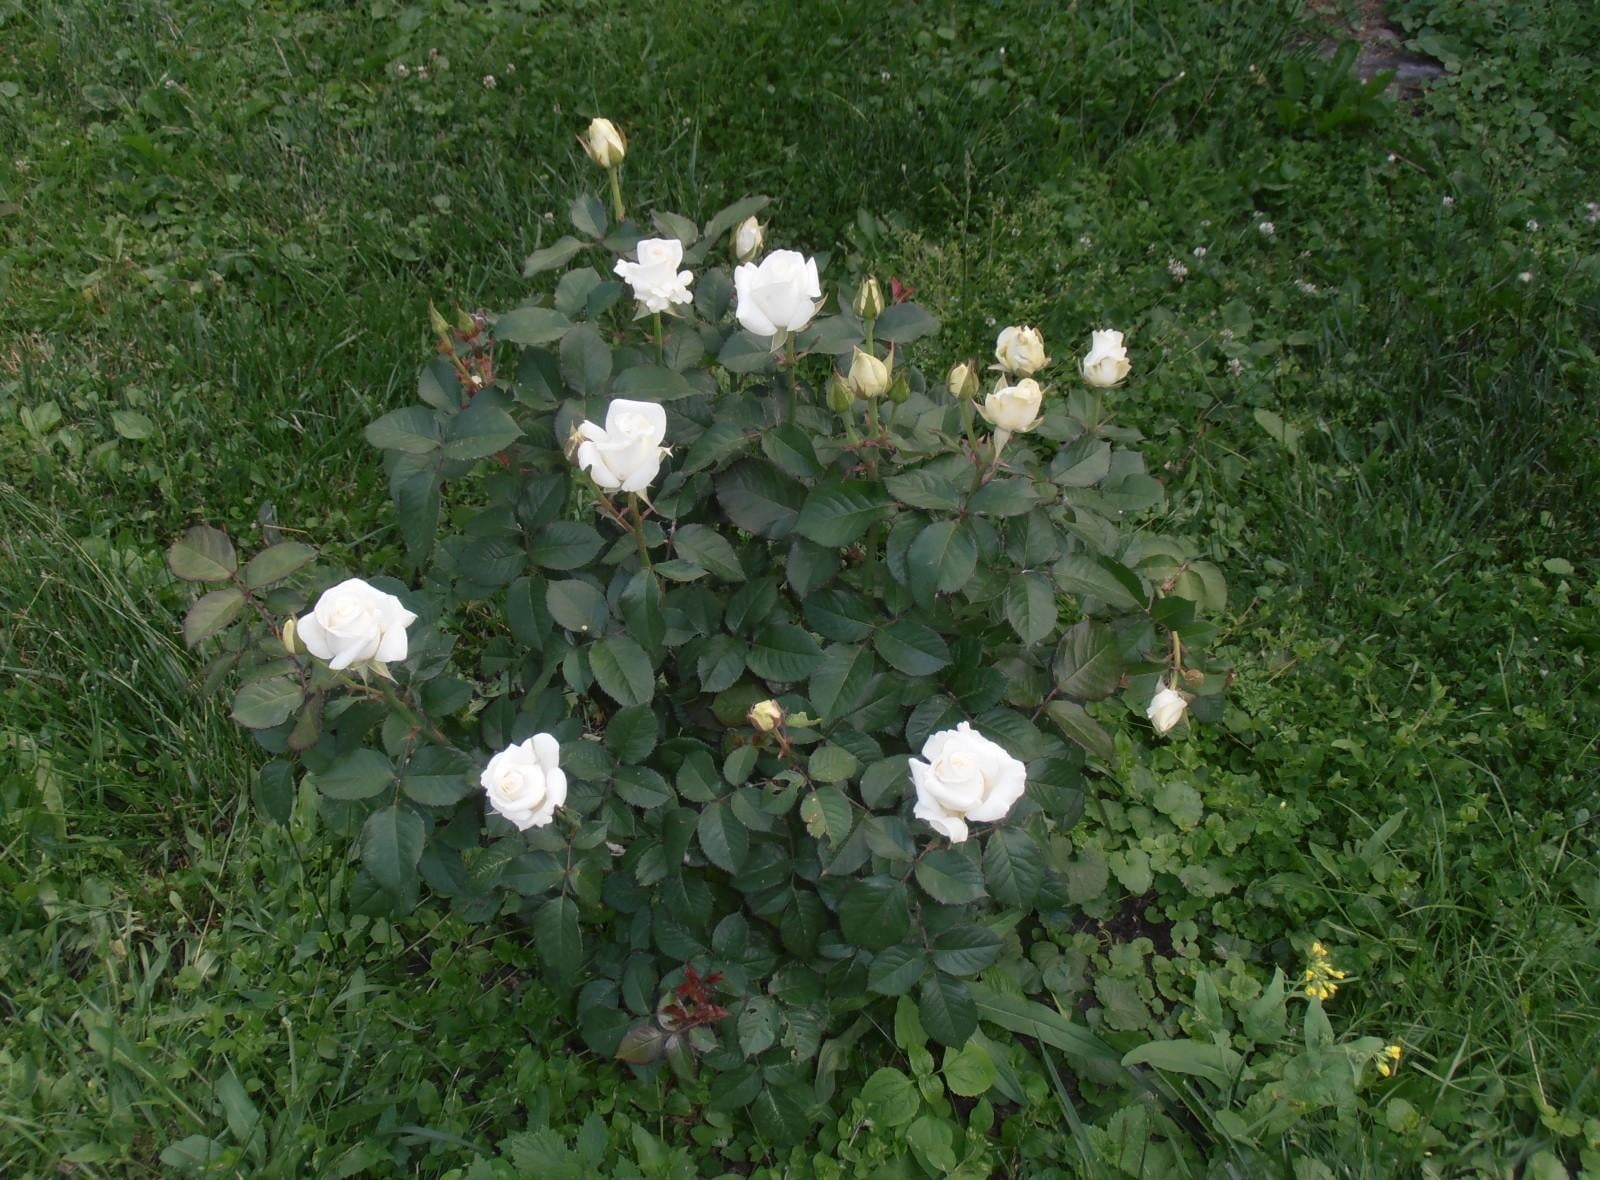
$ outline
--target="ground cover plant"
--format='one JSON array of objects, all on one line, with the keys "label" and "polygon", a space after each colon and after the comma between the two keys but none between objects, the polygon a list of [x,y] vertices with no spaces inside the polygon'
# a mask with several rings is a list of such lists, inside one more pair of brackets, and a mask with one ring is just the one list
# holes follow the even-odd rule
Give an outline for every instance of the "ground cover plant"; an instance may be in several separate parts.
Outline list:
[{"label": "ground cover plant", "polygon": [[[1592,12],[1422,2],[1390,5],[1390,20],[1450,76],[1399,105],[1316,57],[1325,26],[1283,7],[1159,5],[782,15],[733,5],[647,25],[603,8],[374,6],[359,25],[317,8],[7,6],[1,55],[3,357],[5,682],[5,1168],[10,1173],[420,1174],[606,1170],[618,1175],[947,1173],[1032,1174],[1579,1174],[1593,1153],[1595,644],[1594,222]],[[553,287],[520,277],[524,257],[559,238],[573,197],[609,195],[572,136],[599,112],[629,129],[630,201],[706,220],[746,192],[777,198],[760,216],[784,244],[834,250],[823,275],[846,296],[865,273],[897,277],[942,324],[914,350],[932,385],[1011,323],[1037,325],[1059,364],[1105,324],[1124,331],[1137,374],[1116,420],[1133,428],[1165,499],[1129,528],[1173,536],[1229,573],[1230,603],[1210,652],[1237,668],[1220,721],[1156,742],[1139,710],[1090,704],[1113,737],[1068,834],[1066,925],[1030,959],[1030,988],[1121,1054],[1146,1043],[1215,1045],[1213,1058],[1139,1066],[1150,1090],[1100,1085],[1041,1031],[986,1026],[992,1083],[980,1055],[948,1051],[909,1001],[889,1009],[807,1096],[808,1143],[787,1147],[780,1129],[657,1066],[638,1074],[587,1048],[568,988],[547,986],[552,958],[514,924],[472,924],[430,893],[407,915],[361,914],[360,864],[306,791],[279,825],[250,787],[262,759],[202,691],[174,623],[191,596],[165,572],[164,545],[200,520],[226,527],[246,558],[276,541],[314,542],[330,570],[406,575],[406,554],[364,426],[411,401],[416,366],[434,346],[426,307],[508,310]],[[1281,967],[1286,992],[1335,985],[1321,1004],[1287,998],[1282,1033],[1259,1002]],[[735,102],[715,78],[756,76]]]}]

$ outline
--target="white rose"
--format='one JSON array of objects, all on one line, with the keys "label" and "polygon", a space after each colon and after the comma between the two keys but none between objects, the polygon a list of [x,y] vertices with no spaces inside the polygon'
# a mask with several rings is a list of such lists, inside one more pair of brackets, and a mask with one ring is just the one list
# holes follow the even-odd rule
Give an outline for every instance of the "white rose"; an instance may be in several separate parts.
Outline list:
[{"label": "white rose", "polygon": [[776,250],[758,264],[744,263],[736,268],[734,276],[737,299],[736,314],[741,325],[754,335],[772,337],[801,330],[808,325],[820,306],[821,294],[816,262],[793,250]]},{"label": "white rose", "polygon": [[1174,728],[1184,717],[1189,703],[1183,695],[1164,683],[1153,697],[1147,711],[1147,715],[1158,735],[1164,735]]},{"label": "white rose", "polygon": [[910,759],[909,766],[917,796],[913,814],[955,843],[968,839],[967,821],[994,821],[1003,818],[1025,790],[1026,766],[996,743],[973,731],[966,721],[954,728],[933,734],[923,746],[922,760]]},{"label": "white rose", "polygon": [[1092,334],[1091,349],[1081,362],[1081,371],[1083,378],[1088,384],[1099,387],[1113,387],[1126,378],[1131,369],[1122,333],[1114,330],[1095,330]]},{"label": "white rose", "polygon": [[887,392],[891,384],[891,372],[889,366],[881,359],[858,348],[853,349],[853,356],[847,380],[854,393],[865,398],[877,398]]},{"label": "white rose", "polygon": [[295,622],[294,636],[311,654],[328,662],[331,669],[340,670],[354,666],[375,666],[380,673],[385,663],[406,659],[408,648],[406,629],[418,616],[405,608],[397,597],[375,588],[359,578],[349,579],[323,592],[311,612]]},{"label": "white rose", "polygon": [[683,244],[675,238],[643,239],[636,244],[636,263],[622,258],[616,262],[614,269],[631,287],[636,298],[646,311],[657,314],[669,311],[675,305],[689,303],[692,298],[689,288],[693,280],[693,272],[678,269],[683,257]]},{"label": "white rose", "polygon": [[479,778],[487,794],[490,807],[520,830],[550,824],[556,809],[564,804],[567,793],[566,777],[558,765],[559,745],[553,736],[541,732],[519,744],[511,746],[493,756]]},{"label": "white rose", "polygon": [[998,430],[1011,434],[1032,430],[1039,423],[1044,391],[1034,379],[1025,378],[1012,385],[998,384],[979,406],[980,413]]},{"label": "white rose", "polygon": [[607,118],[594,118],[584,133],[578,137],[586,153],[598,166],[609,169],[621,163],[626,153],[626,141],[622,134]]},{"label": "white rose", "polygon": [[732,230],[732,242],[733,252],[737,260],[742,263],[752,262],[760,252],[764,241],[764,228],[752,214]]},{"label": "white rose", "polygon": [[662,445],[666,430],[666,415],[662,405],[616,398],[608,405],[604,428],[585,419],[575,432],[579,441],[575,461],[603,490],[635,493],[645,490],[658,474],[662,457],[668,452]]},{"label": "white rose", "polygon": [[750,722],[759,732],[770,733],[784,721],[785,712],[776,700],[768,699],[752,706],[747,715]]},{"label": "white rose", "polygon": [[1049,363],[1050,358],[1046,356],[1041,333],[1037,329],[1027,326],[1007,326],[998,336],[995,354],[999,363],[997,367],[1019,377],[1029,376]]}]

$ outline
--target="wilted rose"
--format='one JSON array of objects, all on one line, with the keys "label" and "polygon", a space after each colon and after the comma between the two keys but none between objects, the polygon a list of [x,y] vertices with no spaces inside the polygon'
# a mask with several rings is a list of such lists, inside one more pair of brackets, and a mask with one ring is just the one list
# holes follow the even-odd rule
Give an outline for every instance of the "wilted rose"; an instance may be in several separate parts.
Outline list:
[{"label": "wilted rose", "polygon": [[1090,351],[1084,357],[1081,364],[1082,377],[1088,384],[1099,387],[1110,387],[1116,385],[1126,378],[1131,368],[1121,332],[1107,329],[1093,331]]},{"label": "wilted rose", "polygon": [[773,337],[800,330],[808,325],[820,306],[821,290],[815,259],[808,259],[795,250],[777,250],[767,255],[760,264],[746,263],[736,267],[734,276],[737,299],[736,314],[741,325],[755,336]]},{"label": "wilted rose", "polygon": [[683,244],[675,238],[652,238],[639,241],[635,249],[637,261],[618,259],[614,271],[629,284],[637,300],[646,311],[657,314],[671,310],[673,306],[689,303],[693,298],[689,289],[694,275],[688,270],[678,270],[683,258]]},{"label": "wilted rose", "polygon": [[656,477],[666,450],[662,445],[666,430],[666,412],[658,403],[615,399],[608,406],[604,428],[586,420],[578,426],[575,436],[578,440],[574,461],[604,490],[636,493],[645,490]]},{"label": "wilted rose", "polygon": [[328,662],[331,669],[372,667],[381,673],[385,663],[406,659],[408,651],[407,627],[418,618],[393,595],[380,590],[357,578],[351,578],[329,589],[320,596],[312,611],[297,621],[292,636],[314,656]]},{"label": "wilted rose", "polygon": [[955,728],[930,735],[922,750],[922,759],[910,759],[909,767],[917,797],[913,814],[955,843],[967,840],[969,821],[994,821],[1003,818],[1025,791],[1026,766],[998,744],[971,729],[970,723],[962,722]]},{"label": "wilted rose", "polygon": [[1188,706],[1187,697],[1163,683],[1153,697],[1147,711],[1147,715],[1158,735],[1164,735],[1174,728],[1184,717]]},{"label": "wilted rose", "polygon": [[539,733],[492,756],[479,778],[487,794],[490,807],[520,830],[551,823],[556,809],[564,804],[567,794],[566,778],[559,766],[559,745],[551,734]]}]

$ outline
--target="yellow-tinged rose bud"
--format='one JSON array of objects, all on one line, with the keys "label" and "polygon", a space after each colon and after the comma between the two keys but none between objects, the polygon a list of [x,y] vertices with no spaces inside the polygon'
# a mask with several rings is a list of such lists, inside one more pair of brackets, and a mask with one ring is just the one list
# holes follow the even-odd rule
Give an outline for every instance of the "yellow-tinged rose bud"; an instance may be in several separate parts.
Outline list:
[{"label": "yellow-tinged rose bud", "polygon": [[874,277],[869,275],[859,286],[852,303],[852,309],[858,317],[864,320],[874,319],[881,315],[885,307],[885,302],[881,290]]},{"label": "yellow-tinged rose bud", "polygon": [[592,120],[585,132],[578,137],[584,149],[599,168],[612,169],[621,163],[626,153],[626,140],[622,133],[607,119],[598,117]]},{"label": "yellow-tinged rose bud", "polygon": [[770,733],[782,723],[785,715],[784,711],[776,700],[768,699],[752,706],[748,714],[748,719],[757,730],[763,733]]},{"label": "yellow-tinged rose bud", "polygon": [[297,652],[296,641],[297,622],[295,616],[290,616],[285,622],[282,629],[281,638],[286,653],[292,656]]},{"label": "yellow-tinged rose bud", "polygon": [[862,398],[878,398],[889,390],[892,378],[889,366],[882,360],[858,347],[854,349],[847,380],[852,390]]},{"label": "yellow-tinged rose bud", "polygon": [[855,400],[855,394],[847,380],[836,371],[831,374],[826,386],[826,403],[830,409],[841,414],[849,411]]},{"label": "yellow-tinged rose bud", "polygon": [[947,377],[947,387],[952,396],[959,400],[975,398],[980,386],[980,378],[975,364],[970,361],[962,361],[953,366]]},{"label": "yellow-tinged rose bud", "polygon": [[450,328],[448,322],[430,300],[428,308],[430,327],[434,334],[442,339],[448,339],[450,335]]},{"label": "yellow-tinged rose bud", "polygon": [[732,230],[730,239],[732,251],[737,261],[741,263],[753,262],[760,252],[764,243],[764,228],[752,214]]}]

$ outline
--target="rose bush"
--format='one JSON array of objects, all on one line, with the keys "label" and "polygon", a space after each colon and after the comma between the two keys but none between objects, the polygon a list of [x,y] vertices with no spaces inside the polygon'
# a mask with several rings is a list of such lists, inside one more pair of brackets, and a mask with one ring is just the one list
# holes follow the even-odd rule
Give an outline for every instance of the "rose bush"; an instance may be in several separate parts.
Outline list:
[{"label": "rose bush", "polygon": [[[1138,519],[1164,499],[1137,450],[1138,430],[1108,420],[1101,390],[1019,377],[982,400],[971,361],[930,382],[911,358],[938,323],[926,309],[841,275],[824,288],[819,260],[788,248],[741,262],[764,243],[761,197],[740,201],[702,223],[657,211],[650,230],[620,216],[619,147],[600,126],[584,139],[611,182],[612,210],[592,195],[573,202],[569,234],[528,257],[529,298],[501,314],[433,318],[439,353],[418,376],[417,400],[370,423],[366,437],[382,454],[409,579],[339,582],[292,633],[284,625],[339,575],[302,543],[270,546],[241,566],[229,538],[201,525],[175,543],[168,560],[178,577],[217,585],[190,609],[187,638],[217,644],[207,682],[237,677],[233,714],[272,754],[254,789],[264,811],[285,820],[297,798],[315,802],[323,834],[350,841],[360,864],[347,896],[363,913],[406,913],[427,893],[470,921],[525,923],[594,1050],[713,1075],[704,1100],[721,1109],[747,1106],[770,1139],[802,1136],[807,1106],[903,995],[936,1041],[988,1061],[981,1024],[1043,1036],[1099,1077],[1117,1072],[1119,1055],[1053,1009],[1024,998],[1043,989],[1027,946],[1072,922],[1073,836],[1087,790],[1121,757],[1160,687],[1181,685],[1192,716],[1216,716],[1227,675],[1202,654],[1226,591],[1220,571]],[[1037,333],[997,350],[1018,367],[1045,363]],[[655,319],[637,326],[619,273]],[[349,671],[368,661],[385,662],[394,682]]]}]

